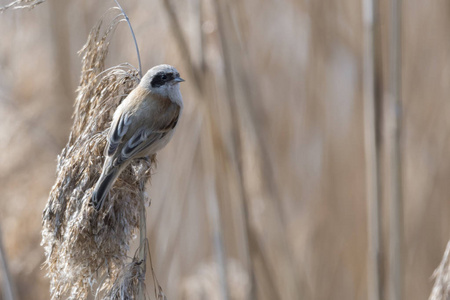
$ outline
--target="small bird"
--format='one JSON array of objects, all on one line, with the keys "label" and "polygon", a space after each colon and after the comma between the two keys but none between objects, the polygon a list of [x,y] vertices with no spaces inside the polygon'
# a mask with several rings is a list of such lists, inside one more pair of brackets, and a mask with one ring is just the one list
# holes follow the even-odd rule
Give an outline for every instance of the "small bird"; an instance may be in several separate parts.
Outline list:
[{"label": "small bird", "polygon": [[137,87],[125,98],[115,111],[109,131],[105,151],[106,157],[100,177],[96,184],[90,201],[97,211],[101,209],[103,203],[110,189],[119,175],[134,159],[147,157],[154,154],[165,146],[170,141],[182,111],[183,103],[179,87],[179,83],[184,81],[174,67],[169,65],[159,65],[150,69],[144,76]]}]

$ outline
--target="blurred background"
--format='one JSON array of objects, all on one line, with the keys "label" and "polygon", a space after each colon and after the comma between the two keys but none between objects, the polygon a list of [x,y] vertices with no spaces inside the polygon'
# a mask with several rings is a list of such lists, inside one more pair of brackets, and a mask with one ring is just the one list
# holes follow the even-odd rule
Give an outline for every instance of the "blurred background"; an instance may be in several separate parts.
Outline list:
[{"label": "blurred background", "polygon": [[[199,0],[181,1],[151,0],[122,3],[133,25],[140,50],[144,72],[155,64],[166,63],[176,66],[186,81],[181,87],[185,105],[182,119],[171,143],[158,154],[158,165],[148,192],[152,201],[147,222],[154,269],[168,299],[240,299],[368,299],[368,214],[366,196],[366,168],[364,140],[363,63],[363,21],[361,0],[327,0],[246,1]],[[41,216],[55,178],[56,158],[67,142],[72,122],[71,117],[81,66],[77,52],[85,43],[90,30],[114,1],[49,0],[31,10],[6,10],[0,17],[0,227],[4,249],[19,299],[49,299],[49,283],[41,266],[44,256],[41,240]],[[402,102],[403,109],[401,152],[403,187],[403,263],[404,299],[427,299],[432,287],[432,272],[438,265],[450,236],[450,204],[448,200],[450,171],[450,103],[447,96],[450,92],[450,2],[442,0],[432,1],[409,0],[402,5]],[[390,13],[389,2],[382,0],[379,7],[381,30],[378,39],[381,59],[375,67],[380,72],[378,114],[382,116],[379,141],[382,178],[380,271],[381,287],[385,292],[389,287],[389,199],[384,177],[386,156],[385,144],[386,87],[388,82]],[[107,67],[124,62],[137,66],[135,49],[128,27],[123,22],[112,39]],[[0,7],[11,1],[0,0]]]}]

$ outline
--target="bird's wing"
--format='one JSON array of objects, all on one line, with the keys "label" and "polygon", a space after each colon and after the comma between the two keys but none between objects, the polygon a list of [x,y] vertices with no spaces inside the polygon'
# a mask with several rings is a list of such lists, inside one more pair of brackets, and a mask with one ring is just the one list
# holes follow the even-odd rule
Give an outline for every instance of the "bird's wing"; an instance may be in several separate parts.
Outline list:
[{"label": "bird's wing", "polygon": [[170,118],[162,118],[166,121],[158,124],[160,126],[155,126],[156,124],[150,128],[145,126],[141,127],[128,141],[123,147],[120,153],[120,158],[119,156],[118,161],[124,161],[133,158],[137,154],[143,151],[152,145],[156,142],[161,139],[172,130],[174,129],[178,121],[179,115],[179,109],[174,113],[170,114]]},{"label": "bird's wing", "polygon": [[133,121],[131,116],[127,113],[123,113],[120,117],[119,120],[111,125],[111,129],[110,133],[108,137],[108,144],[106,148],[107,149],[106,154],[108,156],[112,156],[116,151],[123,137],[127,132],[131,123]]},{"label": "bird's wing", "polygon": [[[157,116],[156,116],[147,122],[140,122],[137,120],[133,120],[135,116],[131,116],[126,119],[124,117],[124,128],[129,131],[129,134],[124,133],[118,129],[120,124],[118,121],[117,129],[117,136],[123,134],[120,138],[119,143],[112,148],[111,145],[113,145],[110,140],[110,149],[113,151],[107,155],[112,155],[115,157],[114,162],[115,165],[121,164],[125,161],[135,158],[135,155],[143,151],[165,136],[168,133],[175,127],[178,121],[180,110],[179,106],[175,104],[172,104],[173,106]],[[143,125],[135,127],[132,125],[125,125],[129,122],[137,122]],[[126,139],[122,139],[125,134],[131,138]],[[114,132],[111,136],[112,138],[116,135]],[[133,130],[134,134],[130,135]]]},{"label": "bird's wing", "polygon": [[149,129],[142,127],[131,137],[123,147],[119,153],[117,153],[117,158],[115,161],[116,164],[120,164],[128,160],[133,158],[134,156],[142,151],[162,138],[167,132],[157,131],[153,131]]}]

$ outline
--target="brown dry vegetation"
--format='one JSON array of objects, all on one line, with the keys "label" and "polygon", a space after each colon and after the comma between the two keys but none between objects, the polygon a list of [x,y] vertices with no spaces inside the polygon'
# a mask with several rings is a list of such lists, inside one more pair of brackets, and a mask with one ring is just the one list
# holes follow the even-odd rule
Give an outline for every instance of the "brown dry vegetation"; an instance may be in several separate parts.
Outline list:
[{"label": "brown dry vegetation", "polygon": [[[367,214],[366,209],[362,85],[362,25],[360,0],[325,1],[225,1],[203,0],[179,1],[172,7],[181,26],[177,27],[165,0],[122,3],[133,25],[140,48],[144,72],[155,64],[168,63],[176,66],[187,82],[181,86],[186,109],[172,141],[158,156],[158,165],[147,192],[152,202],[147,218],[147,229],[155,271],[168,299],[221,299],[220,273],[228,279],[230,299],[366,299]],[[113,2],[83,1],[47,1],[31,10],[9,10],[0,15],[0,226],[5,249],[20,299],[49,299],[49,282],[40,266],[44,260],[44,249],[40,247],[42,214],[55,179],[56,158],[68,141],[76,89],[81,73],[81,59],[75,54],[85,43],[90,30]],[[404,260],[405,299],[426,299],[431,292],[433,270],[438,266],[450,236],[449,195],[450,161],[447,157],[449,147],[450,81],[450,7],[447,1],[428,2],[413,0],[403,4],[403,136],[404,224],[405,231]],[[127,27],[121,24],[111,42],[107,67],[126,62],[137,65],[134,46]],[[384,76],[387,68],[388,1],[381,1]],[[383,237],[387,236],[388,204],[383,201]],[[179,28],[187,43],[180,43]],[[148,287],[153,282],[147,274]]]}]

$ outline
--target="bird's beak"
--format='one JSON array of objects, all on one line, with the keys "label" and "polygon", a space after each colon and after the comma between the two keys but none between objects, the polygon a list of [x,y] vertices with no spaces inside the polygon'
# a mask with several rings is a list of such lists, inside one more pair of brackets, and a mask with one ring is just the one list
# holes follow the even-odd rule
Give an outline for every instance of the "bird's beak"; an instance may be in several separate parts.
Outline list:
[{"label": "bird's beak", "polygon": [[180,77],[176,77],[174,80],[176,83],[182,82],[186,81]]}]

